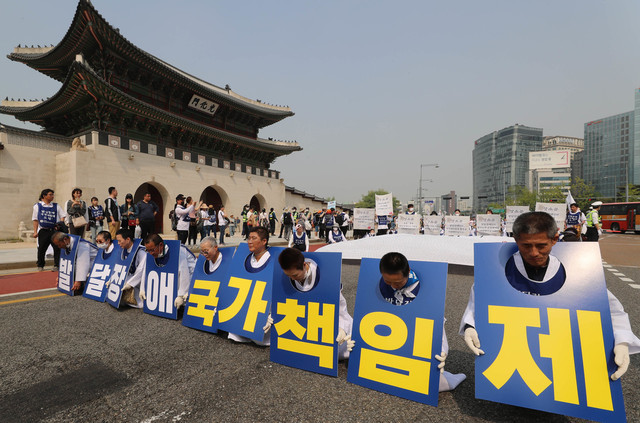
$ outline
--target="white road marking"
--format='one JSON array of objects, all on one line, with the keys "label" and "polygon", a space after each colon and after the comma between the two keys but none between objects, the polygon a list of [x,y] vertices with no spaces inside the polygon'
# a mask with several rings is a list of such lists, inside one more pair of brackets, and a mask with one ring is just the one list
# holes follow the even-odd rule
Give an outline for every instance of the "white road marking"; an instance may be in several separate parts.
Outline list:
[{"label": "white road marking", "polygon": [[640,285],[636,284],[629,284],[629,286],[636,289],[640,289]]}]

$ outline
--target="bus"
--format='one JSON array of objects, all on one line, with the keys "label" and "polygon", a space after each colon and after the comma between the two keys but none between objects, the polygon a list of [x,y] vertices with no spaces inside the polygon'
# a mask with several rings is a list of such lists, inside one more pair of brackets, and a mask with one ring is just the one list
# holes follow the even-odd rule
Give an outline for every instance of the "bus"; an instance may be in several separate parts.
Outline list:
[{"label": "bus", "polygon": [[602,223],[602,229],[610,230],[616,232],[624,233],[625,231],[632,230],[637,234],[640,234],[640,202],[622,202],[618,203],[604,203],[600,208],[599,213]]}]

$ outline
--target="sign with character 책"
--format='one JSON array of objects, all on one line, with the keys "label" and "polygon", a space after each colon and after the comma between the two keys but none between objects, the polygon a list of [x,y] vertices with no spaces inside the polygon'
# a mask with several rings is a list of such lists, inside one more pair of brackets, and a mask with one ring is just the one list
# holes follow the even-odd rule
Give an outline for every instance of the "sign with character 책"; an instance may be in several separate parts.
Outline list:
[{"label": "sign with character \ucc45", "polygon": [[565,281],[558,290],[547,295],[526,295],[512,287],[505,274],[505,265],[517,248],[515,244],[488,243],[475,245],[475,323],[484,354],[478,357],[475,362],[476,398],[593,420],[606,421],[625,421],[625,412],[620,381],[611,381],[610,376],[617,368],[613,359],[614,338],[607,293],[599,249],[597,243],[557,243],[551,252],[561,263],[566,275]]},{"label": "sign with character \ucc45", "polygon": [[229,268],[235,251],[235,247],[226,247],[218,250],[222,258],[218,267],[213,271],[208,270],[207,261],[203,254],[198,257],[189,288],[189,294],[182,320],[183,325],[188,327],[213,333],[217,333],[218,320],[217,309],[220,299],[220,287],[223,281],[229,281]]},{"label": "sign with character \ucc45", "polygon": [[[180,242],[176,240],[165,240],[164,243],[168,248],[168,252],[163,259],[155,259],[151,254],[147,253],[146,270],[144,283],[146,298],[143,309],[145,313],[176,320],[177,318],[177,310],[174,304],[178,289],[180,248],[182,248]],[[188,271],[186,268],[182,271]]]},{"label": "sign with character \ucc45", "polygon": [[316,283],[309,291],[303,292],[297,289],[294,282],[284,274],[280,266],[276,265],[272,294],[273,307],[272,316],[274,323],[271,333],[270,357],[271,361],[292,367],[336,377],[338,376],[338,345],[336,341],[338,330],[341,267],[342,253],[304,253],[305,259],[312,259],[316,264]]},{"label": "sign with character \ucc45", "polygon": [[434,356],[441,353],[447,273],[447,263],[409,261],[410,267],[416,274],[422,286],[415,298],[409,304],[395,305],[386,301],[380,291],[381,274],[379,270],[379,259],[363,258],[361,262],[354,314],[353,333],[352,338],[355,342],[355,346],[350,356],[347,380],[352,383],[421,403],[437,406],[440,374],[438,367],[439,362]]},{"label": "sign with character \ucc45", "polygon": [[69,235],[72,241],[71,246],[68,251],[63,247],[60,252],[60,257],[57,286],[58,290],[73,297],[75,293],[72,288],[75,281],[75,274],[76,260],[79,241],[79,237],[75,235]]},{"label": "sign with character \ucc45", "polygon": [[261,341],[265,338],[263,328],[266,324],[268,316],[271,311],[271,287],[279,253],[284,249],[280,247],[268,247],[270,256],[266,263],[259,268],[252,268],[250,262],[252,254],[246,243],[241,243],[238,247],[230,265],[229,276],[221,285],[217,317],[219,324],[217,329],[222,330],[254,340]]},{"label": "sign with character \ucc45", "polygon": [[118,257],[121,253],[121,247],[116,243],[112,243],[113,248],[110,253],[106,253],[106,249],[99,249],[86,282],[83,296],[99,302],[104,302],[107,295],[108,290],[106,286],[112,274]]},{"label": "sign with character \ucc45", "polygon": [[116,308],[120,308],[122,293],[122,289],[126,282],[127,276],[131,270],[136,253],[144,255],[146,261],[146,250],[140,248],[141,239],[135,239],[130,253],[125,257],[125,251],[120,249],[115,262],[109,281],[109,286],[107,290],[106,301],[107,303]]}]

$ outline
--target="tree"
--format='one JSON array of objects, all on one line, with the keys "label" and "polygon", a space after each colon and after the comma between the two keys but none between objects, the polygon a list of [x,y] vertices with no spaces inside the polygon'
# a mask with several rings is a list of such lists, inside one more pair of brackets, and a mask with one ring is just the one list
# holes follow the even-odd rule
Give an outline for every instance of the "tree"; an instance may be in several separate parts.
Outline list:
[{"label": "tree", "polygon": [[[375,191],[370,191],[366,194],[362,195],[361,200],[355,204],[355,208],[375,208],[375,195],[384,195],[389,193],[383,189],[379,189]],[[400,201],[393,197],[392,197],[394,212],[398,210],[400,206]]]},{"label": "tree", "polygon": [[587,210],[590,205],[589,199],[594,199],[600,196],[597,193],[593,184],[589,184],[582,178],[577,177],[572,179],[572,182],[570,187],[571,193],[574,199],[579,206],[583,210]]}]

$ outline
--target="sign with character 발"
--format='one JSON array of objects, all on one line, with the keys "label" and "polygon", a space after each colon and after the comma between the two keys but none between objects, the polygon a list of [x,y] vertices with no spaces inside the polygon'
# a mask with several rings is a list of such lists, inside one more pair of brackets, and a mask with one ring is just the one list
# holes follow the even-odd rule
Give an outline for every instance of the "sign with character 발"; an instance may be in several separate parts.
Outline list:
[{"label": "sign with character \ubc1c", "polygon": [[218,329],[233,333],[257,341],[262,341],[264,337],[263,328],[266,324],[268,316],[271,311],[271,287],[279,253],[284,249],[280,247],[269,247],[268,251],[270,256],[266,263],[259,269],[252,268],[250,262],[252,254],[246,243],[241,243],[237,248],[230,265],[229,276],[220,286],[220,296],[218,310],[216,315],[219,323]]},{"label": "sign with character \ubc1c", "polygon": [[[143,309],[145,313],[176,320],[177,318],[177,310],[174,303],[178,290],[179,264],[180,248],[182,248],[179,240],[165,240],[164,243],[168,248],[168,253],[161,259],[155,259],[152,255],[147,253],[146,270],[144,285],[145,287],[146,298]],[[185,269],[182,271],[189,271]]]},{"label": "sign with character \ubc1c", "polygon": [[215,270],[211,272],[206,268],[207,260],[202,254],[198,257],[189,288],[189,294],[182,320],[183,325],[188,327],[213,333],[217,333],[218,320],[217,315],[217,309],[220,298],[220,287],[223,281],[229,281],[229,275],[228,271],[235,251],[235,247],[226,247],[218,250],[222,257],[219,265]]},{"label": "sign with character \ubc1c", "polygon": [[558,290],[548,295],[526,295],[512,287],[505,274],[505,265],[517,248],[515,244],[501,243],[475,244],[475,316],[476,328],[485,354],[477,357],[475,362],[476,398],[587,419],[603,421],[626,421],[620,380],[612,381],[609,376],[617,369],[613,359],[614,340],[608,298],[598,245],[593,243],[557,243],[551,252],[561,263],[566,275],[565,280]]},{"label": "sign with character \ubc1c", "polygon": [[305,259],[312,259],[317,265],[315,286],[305,293],[297,289],[294,282],[284,274],[281,268],[277,264],[272,288],[273,308],[272,317],[274,322],[271,332],[270,359],[274,362],[301,369],[336,377],[338,376],[338,346],[336,340],[338,329],[341,267],[342,253],[304,253]]},{"label": "sign with character \ubc1c", "polygon": [[83,296],[99,302],[104,302],[107,295],[108,290],[105,286],[110,279],[117,259],[121,252],[120,246],[116,243],[112,243],[113,247],[111,253],[106,253],[106,249],[99,249],[86,282]]},{"label": "sign with character \ubc1c", "polygon": [[72,240],[72,244],[69,250],[62,248],[60,252],[60,257],[57,286],[58,290],[68,295],[72,296],[76,295],[72,288],[75,280],[75,271],[79,237],[75,235],[68,235]]},{"label": "sign with character \ubc1c", "polygon": [[116,308],[120,307],[122,293],[122,289],[126,282],[127,275],[134,270],[130,268],[134,263],[134,259],[136,254],[147,254],[144,249],[140,249],[141,239],[135,239],[130,253],[125,256],[125,250],[120,249],[115,261],[109,281],[109,285],[106,296],[106,302]]},{"label": "sign with character \ubc1c", "polygon": [[355,342],[355,346],[350,356],[347,380],[352,383],[421,403],[437,406],[440,372],[435,354],[441,354],[447,273],[447,263],[409,261],[410,269],[415,272],[422,285],[416,297],[410,303],[403,305],[395,305],[386,301],[380,292],[381,274],[379,270],[379,259],[363,258],[361,262],[355,306],[352,338]]}]

